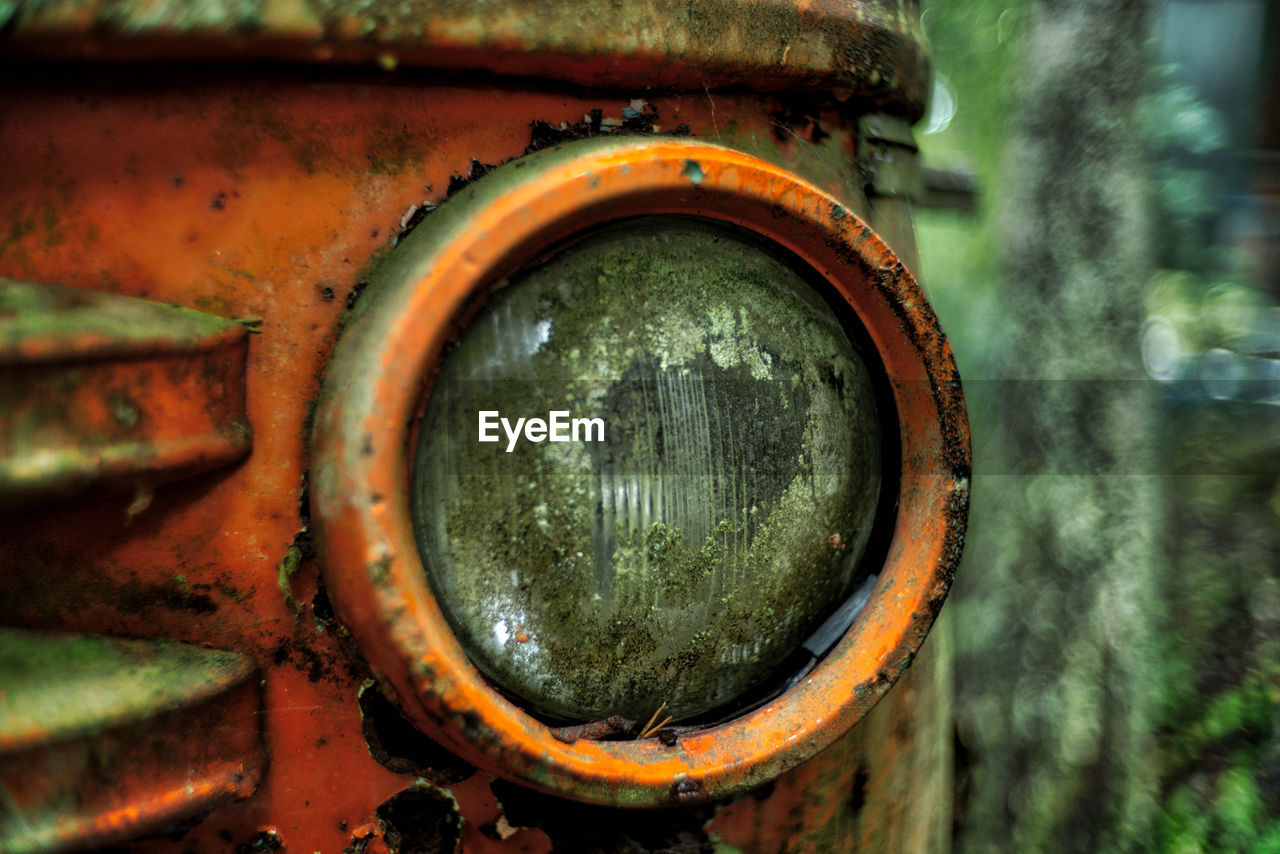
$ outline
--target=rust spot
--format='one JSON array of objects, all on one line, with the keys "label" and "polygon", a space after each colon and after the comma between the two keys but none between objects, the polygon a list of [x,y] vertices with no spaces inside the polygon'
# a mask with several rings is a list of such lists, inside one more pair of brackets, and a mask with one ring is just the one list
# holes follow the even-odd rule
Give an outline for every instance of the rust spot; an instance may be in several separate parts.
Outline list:
[{"label": "rust spot", "polygon": [[440,785],[447,785],[459,782],[471,776],[476,770],[414,727],[387,698],[375,683],[370,682],[361,688],[358,701],[361,715],[362,730],[370,755],[384,767],[396,773],[411,774]]},{"label": "rust spot", "polygon": [[864,767],[858,767],[854,774],[849,801],[850,811],[855,815],[859,814],[865,805],[866,801],[866,791],[869,780],[869,775]]},{"label": "rust spot", "polygon": [[416,785],[394,795],[376,809],[376,813],[389,849],[400,854],[453,854],[458,848],[462,831],[462,817],[457,803],[451,794],[434,786]]},{"label": "rust spot", "polygon": [[277,830],[270,828],[259,832],[248,841],[238,846],[235,854],[263,854],[263,852],[273,852],[283,850],[284,842]]},{"label": "rust spot", "polygon": [[354,308],[357,301],[364,290],[368,286],[368,281],[357,281],[356,283],[348,293],[345,301],[346,307],[349,310]]},{"label": "rust spot", "polygon": [[[467,186],[473,181],[481,177],[496,168],[496,164],[489,164],[483,163],[476,159],[472,158],[467,176],[455,174],[450,177],[446,195],[452,195]],[[427,211],[423,211],[424,216]]]}]

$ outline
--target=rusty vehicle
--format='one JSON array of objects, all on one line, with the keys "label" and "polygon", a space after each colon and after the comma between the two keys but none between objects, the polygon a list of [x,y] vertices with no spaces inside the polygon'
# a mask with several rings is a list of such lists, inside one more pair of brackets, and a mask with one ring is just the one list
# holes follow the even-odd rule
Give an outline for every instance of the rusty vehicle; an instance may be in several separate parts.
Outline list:
[{"label": "rusty vehicle", "polygon": [[[910,208],[923,189],[910,126],[922,114],[929,78],[917,11],[908,0],[610,4],[516,0],[384,3],[61,0],[0,6],[8,83],[0,97],[0,785],[0,851],[264,852],[946,850],[950,746],[945,625],[925,645],[961,551],[969,490],[969,446],[962,391],[946,341],[916,280]],[[523,405],[524,440],[483,445],[486,412]],[[609,441],[554,444],[560,411],[607,423]]]}]

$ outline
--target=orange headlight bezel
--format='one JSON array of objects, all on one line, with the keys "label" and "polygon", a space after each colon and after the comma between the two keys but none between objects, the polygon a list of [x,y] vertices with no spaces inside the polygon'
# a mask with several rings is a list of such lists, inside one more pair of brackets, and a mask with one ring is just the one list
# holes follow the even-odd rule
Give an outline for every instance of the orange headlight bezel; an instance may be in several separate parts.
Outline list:
[{"label": "orange headlight bezel", "polygon": [[[592,802],[644,806],[724,796],[768,780],[819,752],[865,715],[909,663],[942,604],[961,550],[968,504],[970,462],[967,419],[955,362],[928,302],[907,269],[861,220],[824,192],[785,170],[730,148],[684,139],[625,138],[572,144],[516,160],[453,196],[384,261],[350,319],[327,372],[314,423],[312,510],[324,579],[335,607],[375,669],[385,677],[413,721],[471,762],[551,792]],[[900,498],[890,546],[869,604],[836,647],[807,677],[765,706],[719,726],[682,735],[672,747],[653,740],[563,743],[548,727],[501,696],[477,671],[451,632],[427,582],[413,533],[409,494],[412,423],[440,353],[473,299],[573,235],[604,222],[653,214],[694,215],[740,226],[795,254],[850,303],[880,355],[898,417],[901,453]]]}]

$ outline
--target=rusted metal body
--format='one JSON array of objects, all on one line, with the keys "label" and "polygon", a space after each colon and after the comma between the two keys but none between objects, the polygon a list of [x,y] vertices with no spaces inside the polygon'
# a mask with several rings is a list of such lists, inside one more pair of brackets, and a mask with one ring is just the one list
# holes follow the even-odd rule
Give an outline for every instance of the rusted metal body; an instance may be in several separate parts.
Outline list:
[{"label": "rusted metal body", "polygon": [[[82,327],[53,321],[53,336],[0,309],[0,471],[35,472],[7,489],[0,562],[0,623],[54,642],[65,631],[201,645],[233,654],[242,680],[213,692],[191,679],[135,717],[133,745],[149,743],[145,721],[227,730],[216,752],[116,760],[119,727],[101,716],[77,732],[104,779],[136,802],[134,819],[69,822],[33,851],[129,842],[134,851],[361,851],[405,845],[410,813],[441,819],[427,834],[444,850],[541,851],[584,844],[560,819],[593,809],[492,784],[489,771],[537,779],[532,743],[481,750],[460,735],[449,745],[489,767],[480,772],[415,733],[367,683],[377,677],[419,723],[430,717],[397,648],[423,654],[411,624],[385,627],[380,642],[335,560],[321,585],[312,535],[308,472],[324,470],[309,442],[314,408],[334,348],[378,261],[427,210],[491,166],[576,137],[626,134],[662,150],[669,132],[722,145],[705,165],[711,186],[727,185],[727,167],[798,177],[812,190],[792,198],[787,228],[743,212],[757,227],[842,235],[854,256],[829,246],[814,265],[851,265],[901,306],[917,296],[876,235],[859,231],[860,216],[910,265],[913,250],[903,191],[867,181],[864,118],[873,109],[903,127],[921,111],[925,76],[915,17],[897,4],[736,4],[718,15],[651,3],[621,24],[581,5],[419,4],[403,14],[376,6],[357,14],[300,3],[152,8],[74,3],[11,6],[4,41],[14,85],[0,95],[0,278],[72,288],[93,306],[126,305],[103,296],[150,299],[128,335],[97,317]],[[943,850],[948,830],[945,630],[904,670],[946,593],[967,505],[967,435],[949,356],[922,300],[909,315],[860,296],[882,322],[901,416],[934,436],[905,446],[903,507],[919,493],[932,497],[898,519],[900,575],[837,650],[850,669],[829,661],[794,709],[817,697],[844,723],[868,713],[848,734],[792,711],[746,719],[689,740],[709,799],[764,780],[834,739],[832,747],[738,801],[645,813],[647,823],[753,850]],[[2,827],[48,813],[30,793],[66,786],[36,769],[26,746],[3,740]],[[173,764],[196,771],[236,767],[221,789],[173,788]],[[34,447],[80,454],[74,478],[31,465]],[[179,65],[189,57],[329,62],[333,67]],[[62,290],[0,287],[5,299],[65,304]],[[93,671],[102,680],[131,681],[137,661],[117,655]],[[120,804],[78,800],[89,818],[119,814]],[[651,751],[651,746],[575,747],[580,755]],[[356,529],[326,521],[325,549]],[[791,737],[817,741],[791,753],[766,742]],[[666,768],[639,789],[672,791]],[[170,305],[205,315],[184,329]],[[17,676],[2,673],[6,702],[16,694]],[[573,794],[603,800],[598,781]],[[104,464],[121,447],[128,464]]]}]

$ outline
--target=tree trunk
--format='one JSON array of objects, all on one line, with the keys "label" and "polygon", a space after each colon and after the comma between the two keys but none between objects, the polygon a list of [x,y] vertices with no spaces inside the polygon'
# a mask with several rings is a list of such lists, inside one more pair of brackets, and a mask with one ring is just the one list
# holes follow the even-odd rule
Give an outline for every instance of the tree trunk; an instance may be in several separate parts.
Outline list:
[{"label": "tree trunk", "polygon": [[1033,5],[1020,111],[1012,124],[1003,207],[1003,375],[993,382],[973,384],[975,474],[973,521],[954,619],[958,628],[957,725],[968,775],[959,781],[960,848],[967,851],[1130,851],[1149,839],[1158,771],[1152,755],[1159,591],[1156,535],[1161,487],[1151,466],[1151,405],[1143,390],[1138,334],[1149,267],[1143,210],[1143,161],[1133,111],[1143,81],[1146,4],[1073,0]]}]

